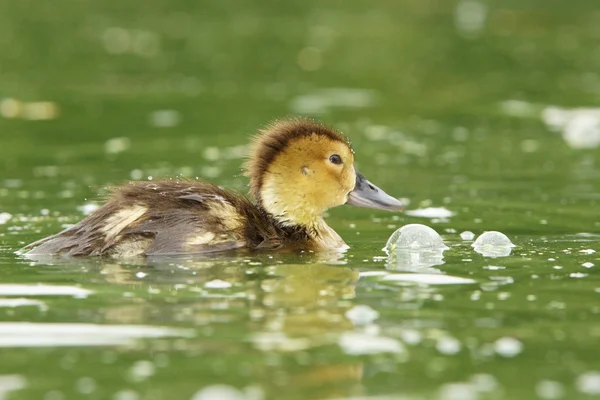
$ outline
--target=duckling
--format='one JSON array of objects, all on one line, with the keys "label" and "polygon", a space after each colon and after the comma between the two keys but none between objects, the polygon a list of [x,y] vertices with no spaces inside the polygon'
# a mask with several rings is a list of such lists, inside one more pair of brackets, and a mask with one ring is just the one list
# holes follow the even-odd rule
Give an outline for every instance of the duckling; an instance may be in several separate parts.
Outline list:
[{"label": "duckling", "polygon": [[307,250],[344,249],[348,247],[339,235],[326,224],[323,215],[326,210],[345,204],[391,211],[402,211],[402,203],[371,183],[354,168],[354,153],[348,140],[343,134],[321,123],[306,119],[294,118],[271,123],[255,137],[244,171],[249,178],[250,194],[255,200],[254,204],[246,196],[225,190],[209,182],[184,180],[174,181],[133,182],[115,189],[106,204],[75,225],[59,233],[30,244],[23,249],[29,255],[96,256],[129,257],[168,254],[208,253],[238,249],[278,249]]}]

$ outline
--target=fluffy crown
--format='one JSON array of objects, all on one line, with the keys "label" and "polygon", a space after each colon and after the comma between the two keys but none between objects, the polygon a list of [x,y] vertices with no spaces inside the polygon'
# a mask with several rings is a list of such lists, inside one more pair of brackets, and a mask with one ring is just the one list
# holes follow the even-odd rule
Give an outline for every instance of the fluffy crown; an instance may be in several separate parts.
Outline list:
[{"label": "fluffy crown", "polygon": [[314,134],[325,136],[331,140],[342,142],[351,147],[349,141],[344,135],[321,123],[309,119],[299,118],[271,122],[255,136],[249,155],[248,159],[244,166],[245,175],[250,178],[250,192],[260,203],[260,192],[263,182],[263,177],[269,166],[280,152],[282,152],[292,140]]}]

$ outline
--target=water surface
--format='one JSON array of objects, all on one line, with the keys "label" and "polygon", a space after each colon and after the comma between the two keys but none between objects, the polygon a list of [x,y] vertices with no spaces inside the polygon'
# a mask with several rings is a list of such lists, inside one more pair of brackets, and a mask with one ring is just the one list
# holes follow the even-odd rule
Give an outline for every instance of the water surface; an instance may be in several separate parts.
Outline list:
[{"label": "water surface", "polygon": [[[286,3],[189,2],[152,0],[143,4],[102,2],[0,2],[0,395],[12,399],[357,399],[590,399],[600,396],[600,327],[599,220],[598,116],[600,15],[593,1],[424,2],[416,1],[375,5],[353,1]],[[359,171],[390,194],[410,200],[409,211],[443,207],[453,215],[428,218],[345,207],[331,210],[328,220],[352,248],[343,254],[261,254],[166,258],[131,261],[27,259],[13,253],[23,245],[75,223],[106,195],[106,187],[132,179],[204,177],[233,190],[246,191],[246,182],[239,169],[249,136],[271,119],[298,114],[317,117],[348,134],[355,148]],[[449,249],[434,258],[414,254],[391,259],[381,250],[394,230],[411,222],[429,225],[442,235]],[[505,233],[516,246],[507,257],[490,258],[479,254],[458,234],[467,230],[479,234],[493,229]]]}]

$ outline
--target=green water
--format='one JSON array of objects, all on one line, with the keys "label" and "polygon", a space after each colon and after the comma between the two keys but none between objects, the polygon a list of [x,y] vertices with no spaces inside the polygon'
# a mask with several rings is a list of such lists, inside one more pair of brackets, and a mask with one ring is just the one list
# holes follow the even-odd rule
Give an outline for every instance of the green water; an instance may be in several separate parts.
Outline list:
[{"label": "green water", "polygon": [[[0,307],[0,395],[12,399],[190,399],[201,390],[224,384],[238,394],[198,394],[196,400],[218,399],[591,399],[600,397],[600,264],[595,250],[600,251],[600,172],[597,148],[578,149],[540,116],[547,107],[593,107],[600,102],[600,15],[595,1],[383,2],[194,2],[151,0],[144,2],[0,1],[0,214]],[[350,135],[361,173],[391,194],[410,199],[409,210],[441,206],[455,214],[447,219],[430,219],[345,207],[331,210],[328,220],[352,248],[338,258],[329,254],[222,256],[200,259],[160,259],[123,263],[112,260],[28,260],[12,252],[83,218],[80,206],[100,202],[106,187],[132,179],[201,176],[240,192],[247,189],[239,168],[247,137],[271,119],[297,113],[317,117]],[[441,263],[411,271],[468,279],[471,283],[443,284],[401,281],[412,262],[387,259],[382,247],[395,229],[413,222],[436,228],[449,246]],[[508,257],[490,258],[477,254],[459,232],[504,231],[517,246]],[[28,294],[38,283],[91,293]],[[356,319],[358,306],[368,306],[363,322]],[[127,333],[113,331],[125,323]]]}]

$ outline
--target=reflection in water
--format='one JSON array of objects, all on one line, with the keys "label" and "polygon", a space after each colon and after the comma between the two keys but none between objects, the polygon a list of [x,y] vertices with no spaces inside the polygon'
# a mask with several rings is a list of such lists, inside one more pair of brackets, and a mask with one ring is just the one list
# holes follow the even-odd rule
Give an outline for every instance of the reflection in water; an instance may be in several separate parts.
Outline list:
[{"label": "reflection in water", "polygon": [[496,258],[501,257],[506,257],[510,255],[512,251],[512,247],[508,246],[503,246],[489,245],[473,245],[474,251],[486,257]]},{"label": "reflection in water", "polygon": [[388,254],[386,266],[387,270],[428,273],[442,273],[439,269],[431,267],[444,264],[443,252],[446,250],[442,248],[436,249],[400,249],[398,248]]},{"label": "reflection in water", "polygon": [[[111,296],[119,295],[128,301],[118,301],[99,310],[79,312],[107,324],[179,324],[183,321],[198,327],[198,331],[217,338],[221,329],[229,330],[234,324],[242,337],[233,339],[232,349],[246,342],[258,353],[278,362],[260,364],[255,371],[266,393],[280,390],[272,379],[274,374],[284,374],[278,365],[286,356],[294,360],[302,353],[306,358],[313,349],[329,346],[333,351],[350,355],[404,352],[403,347],[397,340],[379,336],[379,331],[366,332],[364,326],[355,326],[345,313],[353,307],[359,275],[358,271],[347,267],[317,263],[295,263],[296,258],[278,257],[275,261],[267,256],[255,255],[232,259],[186,258],[158,258],[126,264],[114,262],[101,264],[91,260],[54,260],[63,271],[71,268],[79,272],[85,269],[88,281],[100,280],[113,284]],[[346,397],[361,393],[360,384],[363,374],[363,362],[354,360],[333,360],[324,363],[304,363],[285,372],[286,388],[315,392],[317,398]],[[310,257],[342,263],[340,255],[320,255]],[[232,340],[218,337],[219,341]],[[203,348],[205,339],[198,345]],[[199,346],[191,341],[189,346]],[[292,262],[278,265],[287,260]]]}]

